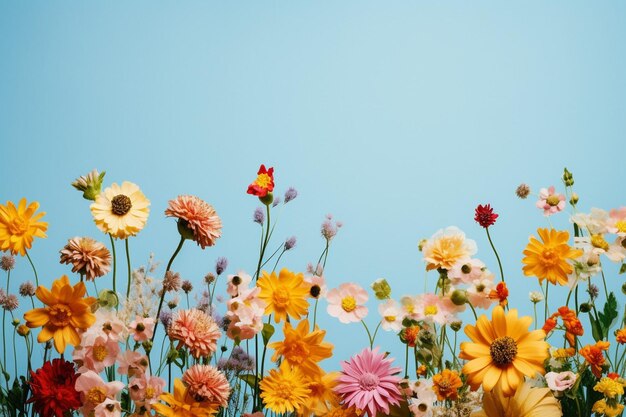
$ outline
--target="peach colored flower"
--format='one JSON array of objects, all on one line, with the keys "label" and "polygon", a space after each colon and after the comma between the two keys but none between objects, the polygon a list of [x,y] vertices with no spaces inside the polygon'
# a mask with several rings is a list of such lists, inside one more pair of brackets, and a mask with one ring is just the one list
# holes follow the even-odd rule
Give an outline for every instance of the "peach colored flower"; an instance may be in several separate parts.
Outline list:
[{"label": "peach colored flower", "polygon": [[554,391],[564,391],[572,387],[575,383],[577,379],[577,375],[570,371],[567,371],[558,373],[554,372],[548,372],[545,376],[546,382],[549,388]]},{"label": "peach colored flower", "polygon": [[196,364],[187,369],[183,375],[182,379],[188,387],[190,393],[201,401],[206,401],[224,407],[226,407],[230,393],[230,387],[228,381],[222,372],[213,366]]},{"label": "peach colored flower", "polygon": [[609,214],[609,218],[607,224],[607,229],[609,233],[616,234],[621,237],[626,236],[626,206],[623,206],[618,209],[612,209]]},{"label": "peach colored flower", "polygon": [[544,188],[540,188],[539,199],[536,204],[536,206],[544,211],[544,216],[548,216],[556,213],[562,211],[565,207],[565,195],[556,193],[554,186],[550,186],[548,189]]},{"label": "peach colored flower", "polygon": [[365,318],[368,312],[368,308],[364,305],[368,299],[367,292],[361,287],[354,283],[345,283],[336,288],[330,290],[327,295],[328,304],[327,309],[328,313],[332,316],[338,318],[341,323],[358,322]]},{"label": "peach colored flower", "polygon": [[86,416],[91,414],[95,409],[107,400],[112,400],[116,402],[118,394],[124,387],[124,383],[119,381],[106,382],[96,373],[92,371],[87,371],[79,376],[76,381],[75,388],[80,394],[83,405],[81,409],[81,413]]},{"label": "peach colored flower", "polygon": [[75,237],[67,241],[68,242],[60,252],[60,262],[66,264],[72,264],[72,272],[84,275],[86,280],[91,281],[106,274],[110,271],[111,263],[111,254],[107,248],[101,243],[89,237]]},{"label": "peach colored flower", "polygon": [[221,335],[220,331],[213,318],[202,311],[197,309],[179,310],[175,314],[168,330],[168,335],[171,340],[178,340],[178,350],[184,345],[195,358],[212,354],[216,349],[216,343]]},{"label": "peach colored flower", "polygon": [[163,393],[166,382],[162,378],[155,376],[148,376],[145,374],[140,374],[140,375],[132,378],[129,382],[129,394],[131,398],[135,403],[137,407],[143,406],[149,412],[154,404],[159,401],[159,396]]},{"label": "peach colored flower", "polygon": [[207,246],[213,246],[215,242],[221,235],[221,231],[222,225],[221,220],[212,206],[196,196],[188,195],[182,195],[168,202],[168,207],[165,211],[165,216],[178,218],[179,230],[190,232],[189,238],[193,240],[203,249]]},{"label": "peach colored flower", "polygon": [[148,340],[152,337],[155,325],[155,320],[151,317],[144,317],[136,316],[136,319],[131,322],[128,327],[132,334],[133,338],[136,342],[142,342]]},{"label": "peach colored flower", "polygon": [[144,355],[139,352],[130,350],[126,350],[119,354],[117,359],[118,365],[118,373],[122,375],[127,375],[130,377],[144,373],[147,368],[149,364],[147,356]]},{"label": "peach colored flower", "polygon": [[120,347],[117,341],[109,338],[105,335],[101,335],[95,338],[82,338],[80,348],[76,348],[73,353],[73,360],[80,365],[78,371],[82,373],[91,370],[97,373],[102,372],[105,368],[115,364],[118,355],[120,351]]},{"label": "peach colored flower", "polygon": [[448,270],[452,269],[457,263],[465,263],[471,261],[471,256],[475,254],[477,250],[475,241],[466,238],[465,234],[461,230],[453,226],[439,230],[429,239],[425,243],[422,248],[424,259],[427,264],[427,270],[431,270],[441,268]]}]

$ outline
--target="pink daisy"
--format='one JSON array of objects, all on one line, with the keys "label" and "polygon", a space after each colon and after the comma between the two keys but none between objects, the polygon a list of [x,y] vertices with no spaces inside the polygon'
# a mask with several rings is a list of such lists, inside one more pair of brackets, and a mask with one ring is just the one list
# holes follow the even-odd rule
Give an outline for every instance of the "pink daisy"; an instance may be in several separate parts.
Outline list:
[{"label": "pink daisy", "polygon": [[88,370],[92,370],[98,373],[102,372],[105,368],[114,364],[120,351],[120,348],[117,340],[111,339],[105,335],[101,335],[88,342],[84,337],[82,338],[80,348],[76,348],[73,353],[73,359],[79,366],[78,372],[82,373]]},{"label": "pink daisy", "polygon": [[549,216],[558,212],[562,211],[565,207],[565,195],[561,194],[556,194],[554,186],[550,186],[548,189],[544,188],[540,188],[539,199],[536,204],[536,206],[544,211],[544,216]]},{"label": "pink daisy", "polygon": [[133,336],[133,339],[137,342],[143,342],[150,339],[152,337],[155,325],[155,321],[154,318],[148,317],[148,318],[137,316],[136,315],[136,319],[129,324],[129,329]]},{"label": "pink daisy", "polygon": [[186,370],[183,375],[182,379],[188,387],[190,392],[197,400],[204,401],[208,401],[219,406],[226,407],[230,393],[230,387],[228,381],[222,372],[212,366],[196,364]]},{"label": "pink daisy", "polygon": [[425,293],[417,296],[416,308],[415,313],[416,320],[422,320],[429,323],[445,324],[449,321],[448,319],[452,312],[451,303],[444,303],[442,299],[437,295],[430,293]]},{"label": "pink daisy", "polygon": [[103,411],[101,406],[106,400],[110,400],[109,402],[117,403],[117,398],[120,392],[124,387],[124,383],[119,381],[106,382],[96,373],[92,371],[87,371],[78,377],[76,381],[75,388],[81,395],[81,400],[83,404],[81,411],[83,415],[90,415],[97,407],[99,411]]},{"label": "pink daisy", "polygon": [[144,373],[149,364],[148,357],[144,355],[139,352],[130,350],[125,350],[119,354],[117,359],[118,365],[118,372],[122,375],[127,375],[131,377],[142,374]]},{"label": "pink daisy", "polygon": [[[165,211],[165,216],[178,218],[179,230],[185,237],[194,240],[203,249],[207,246],[213,246],[215,242],[221,235],[221,231],[222,225],[221,220],[212,206],[196,196],[186,195],[182,195],[173,200],[168,201],[168,207]],[[184,234],[188,232],[191,236]]]},{"label": "pink daisy", "polygon": [[621,237],[626,236],[626,206],[623,206],[618,209],[612,209],[609,214],[609,218],[607,224],[607,229],[609,233],[616,234]]},{"label": "pink daisy", "polygon": [[177,349],[184,345],[195,358],[207,356],[216,351],[216,343],[221,335],[221,333],[214,319],[201,310],[195,309],[189,310],[181,310],[177,311],[171,322],[168,332],[170,339],[179,341]]},{"label": "pink daisy", "polygon": [[138,407],[143,406],[147,411],[151,410],[152,405],[159,401],[159,397],[163,392],[166,383],[164,379],[156,376],[147,376],[146,374],[142,374],[131,379],[128,385],[129,387],[129,395]]},{"label": "pink daisy", "polygon": [[339,319],[341,323],[359,322],[366,317],[368,310],[364,304],[368,301],[368,297],[367,293],[363,288],[356,284],[352,283],[343,283],[338,288],[332,289],[328,292],[327,297],[328,303],[327,310],[330,315]]},{"label": "pink daisy", "polygon": [[338,384],[335,390],[342,398],[347,407],[354,406],[358,409],[366,411],[370,417],[375,417],[378,411],[388,416],[390,404],[398,405],[402,397],[399,387],[400,378],[394,375],[402,370],[397,367],[391,367],[393,360],[378,352],[378,347],[372,351],[368,348],[364,349],[361,353],[352,357],[350,361],[341,361],[342,373],[337,380]]}]

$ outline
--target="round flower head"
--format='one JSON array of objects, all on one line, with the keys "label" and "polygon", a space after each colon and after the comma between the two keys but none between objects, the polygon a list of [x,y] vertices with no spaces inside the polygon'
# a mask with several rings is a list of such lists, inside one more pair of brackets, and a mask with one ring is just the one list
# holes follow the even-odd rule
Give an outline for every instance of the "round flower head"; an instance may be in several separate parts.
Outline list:
[{"label": "round flower head", "polygon": [[464,233],[458,228],[453,226],[437,231],[422,247],[423,256],[427,264],[427,270],[431,270],[441,268],[448,270],[452,269],[457,262],[469,262],[471,258],[477,251],[476,244],[473,240],[467,239]]},{"label": "round flower head", "polygon": [[283,267],[278,276],[273,272],[270,274],[264,271],[257,284],[261,291],[258,297],[266,303],[265,314],[274,314],[274,319],[276,323],[286,319],[289,315],[290,318],[297,319],[306,314],[309,305],[306,299],[309,292],[309,288],[306,284],[302,273],[295,273]]},{"label": "round flower head", "polygon": [[40,221],[45,214],[45,212],[35,213],[39,207],[39,202],[33,202],[28,205],[26,199],[22,198],[16,207],[13,202],[7,201],[6,205],[0,204],[0,251],[9,251],[14,255],[19,253],[22,257],[26,254],[26,250],[32,248],[32,243],[35,237],[46,238],[45,230],[46,231],[49,223]]},{"label": "round flower head", "polygon": [[0,269],[7,271],[14,269],[15,265],[15,258],[13,255],[9,254],[3,254],[0,260]]},{"label": "round flower head", "polygon": [[187,369],[183,375],[182,380],[187,386],[191,395],[200,401],[207,401],[225,408],[227,404],[230,391],[230,387],[228,381],[222,372],[212,366],[196,364]]},{"label": "round flower head", "polygon": [[90,208],[97,227],[103,232],[121,239],[136,235],[146,224],[149,213],[150,202],[141,191],[137,185],[126,181],[120,186],[114,183],[96,197],[95,202],[91,204]]},{"label": "round flower head", "polygon": [[559,231],[552,229],[541,229],[540,227],[537,231],[542,241],[540,242],[536,237],[530,237],[528,244],[523,252],[525,256],[521,262],[525,264],[523,268],[524,275],[537,277],[541,283],[545,279],[554,284],[567,285],[568,281],[568,274],[572,273],[573,267],[568,261],[576,258],[582,255],[583,251],[571,248],[568,244],[569,234],[567,231]]},{"label": "round flower head", "polygon": [[475,218],[474,218],[477,223],[484,228],[487,228],[495,223],[499,215],[494,213],[492,207],[488,204],[484,206],[479,204],[475,210]]},{"label": "round flower head", "polygon": [[549,216],[558,212],[562,211],[565,207],[565,195],[556,193],[554,186],[550,186],[548,189],[544,188],[540,188],[539,199],[536,204],[537,208],[544,210],[544,216]]},{"label": "round flower head", "polygon": [[389,415],[389,405],[398,405],[403,398],[398,387],[401,379],[393,374],[401,372],[400,368],[390,366],[393,360],[378,352],[378,347],[373,350],[366,348],[360,353],[352,357],[350,361],[341,362],[342,372],[335,391],[340,394],[347,406],[354,406],[358,409],[366,411],[369,417],[375,417],[378,412]]},{"label": "round flower head", "polygon": [[28,402],[33,404],[34,411],[39,415],[43,417],[63,417],[82,406],[79,393],[75,390],[75,383],[78,376],[72,363],[61,359],[54,359],[44,363],[42,367],[36,371],[31,371],[31,380],[29,384],[32,394]]},{"label": "round flower head", "polygon": [[272,192],[274,188],[274,179],[273,175],[274,169],[273,167],[266,169],[265,165],[262,164],[259,169],[256,179],[248,186],[247,193],[253,195],[260,197],[266,197],[268,193]]},{"label": "round flower head", "polygon": [[76,237],[68,240],[68,242],[60,252],[60,262],[66,264],[72,264],[72,272],[84,275],[86,280],[91,281],[106,274],[110,271],[111,261],[111,255],[108,249],[101,243],[88,237]]},{"label": "round flower head", "polygon": [[368,297],[367,292],[362,288],[356,284],[352,283],[345,283],[336,288],[330,290],[327,295],[327,300],[329,304],[326,309],[331,316],[338,318],[341,323],[347,323],[360,321],[367,316],[368,308],[364,305],[367,301]]},{"label": "round flower head", "polygon": [[174,217],[178,219],[179,230],[183,236],[194,241],[203,249],[208,246],[213,246],[221,234],[222,223],[220,218],[212,206],[196,196],[188,195],[182,195],[168,202],[168,207],[165,211],[165,215],[169,217]]},{"label": "round flower head", "polygon": [[505,396],[502,390],[497,387],[493,390],[483,394],[483,410],[473,413],[470,417],[534,417],[538,416],[547,417],[562,417],[562,412],[559,401],[553,395],[549,388],[533,388],[529,382],[523,382],[518,387],[513,396]]},{"label": "round flower head", "polygon": [[308,387],[304,376],[298,368],[291,368],[287,362],[283,362],[278,370],[274,369],[270,370],[269,374],[262,379],[260,383],[261,392],[260,396],[268,409],[278,414],[291,413],[295,411],[299,411],[307,402],[310,391]]},{"label": "round flower head", "polygon": [[211,355],[216,349],[216,343],[221,335],[219,328],[213,318],[202,311],[197,309],[190,310],[179,310],[175,314],[168,330],[168,335],[170,339],[179,341],[178,348],[184,345],[195,358]]},{"label": "round flower head", "polygon": [[402,321],[404,317],[402,310],[398,302],[392,299],[388,299],[383,303],[378,306],[378,312],[382,317],[381,326],[383,330],[390,331],[399,332],[402,328]]},{"label": "round flower head", "polygon": [[152,409],[156,411],[158,415],[166,417],[209,417],[215,414],[218,408],[215,405],[205,401],[197,401],[189,392],[189,390],[181,380],[177,378],[174,381],[174,394],[167,393],[161,394],[160,399],[167,404],[157,403],[152,405]]}]

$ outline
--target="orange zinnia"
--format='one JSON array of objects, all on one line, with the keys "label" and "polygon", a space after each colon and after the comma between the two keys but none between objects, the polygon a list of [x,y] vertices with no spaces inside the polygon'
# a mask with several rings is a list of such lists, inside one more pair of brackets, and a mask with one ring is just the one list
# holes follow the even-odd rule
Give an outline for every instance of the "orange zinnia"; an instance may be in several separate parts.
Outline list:
[{"label": "orange zinnia", "polygon": [[67,276],[65,275],[53,282],[51,291],[43,286],[39,286],[36,291],[36,297],[44,303],[46,307],[32,309],[23,315],[29,328],[42,327],[37,340],[41,343],[53,339],[56,350],[62,354],[67,344],[75,346],[80,344],[80,337],[77,330],[87,330],[95,321],[95,315],[91,312],[90,307],[97,300],[93,297],[84,297],[86,290],[85,284],[81,281],[72,287]]},{"label": "orange zinnia", "polygon": [[19,253],[22,256],[26,255],[26,250],[32,248],[32,243],[35,237],[46,238],[45,232],[49,224],[40,220],[45,214],[44,212],[36,213],[39,206],[39,202],[32,202],[28,205],[26,199],[22,198],[16,207],[14,203],[9,201],[4,205],[0,204],[0,251],[9,251],[14,255]]},{"label": "orange zinnia", "polygon": [[568,244],[569,234],[567,231],[559,231],[552,229],[538,229],[537,231],[542,241],[541,243],[535,236],[531,236],[528,244],[523,252],[525,256],[522,261],[525,265],[522,270],[526,276],[534,276],[538,278],[540,283],[545,279],[554,284],[566,285],[568,282],[568,274],[573,273],[573,266],[566,261],[577,258],[584,253],[580,250],[571,248]]},{"label": "orange zinnia", "polygon": [[619,330],[617,330],[615,334],[617,343],[621,344],[625,344],[626,342],[626,327],[623,328]]},{"label": "orange zinnia", "polygon": [[309,289],[304,280],[302,273],[294,273],[283,267],[278,276],[273,272],[270,274],[264,271],[261,277],[257,282],[257,286],[261,288],[259,299],[263,300],[266,304],[266,308],[264,314],[274,314],[274,319],[276,323],[285,320],[289,317],[297,319],[306,314],[309,304],[306,299],[309,293]]},{"label": "orange zinnia", "polygon": [[593,374],[598,378],[600,378],[602,374],[602,367],[606,361],[603,351],[607,351],[609,349],[610,343],[606,341],[600,341],[593,345],[587,345],[582,348],[579,352],[585,359],[590,366]]},{"label": "orange zinnia", "polygon": [[458,400],[458,390],[463,384],[457,372],[449,369],[444,369],[441,373],[434,375],[432,379],[433,383],[432,389],[436,393],[438,401],[451,400]]}]

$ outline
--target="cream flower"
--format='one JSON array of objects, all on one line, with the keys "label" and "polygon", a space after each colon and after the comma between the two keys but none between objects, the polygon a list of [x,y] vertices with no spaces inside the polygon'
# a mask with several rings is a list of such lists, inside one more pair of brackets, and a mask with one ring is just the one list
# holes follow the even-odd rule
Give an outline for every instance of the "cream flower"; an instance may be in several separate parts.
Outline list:
[{"label": "cream flower", "polygon": [[122,239],[135,235],[142,230],[146,223],[149,213],[150,202],[141,191],[138,186],[130,182],[124,181],[121,186],[114,183],[97,196],[95,202],[91,204],[90,208],[97,227],[105,233],[110,234],[114,237]]}]

